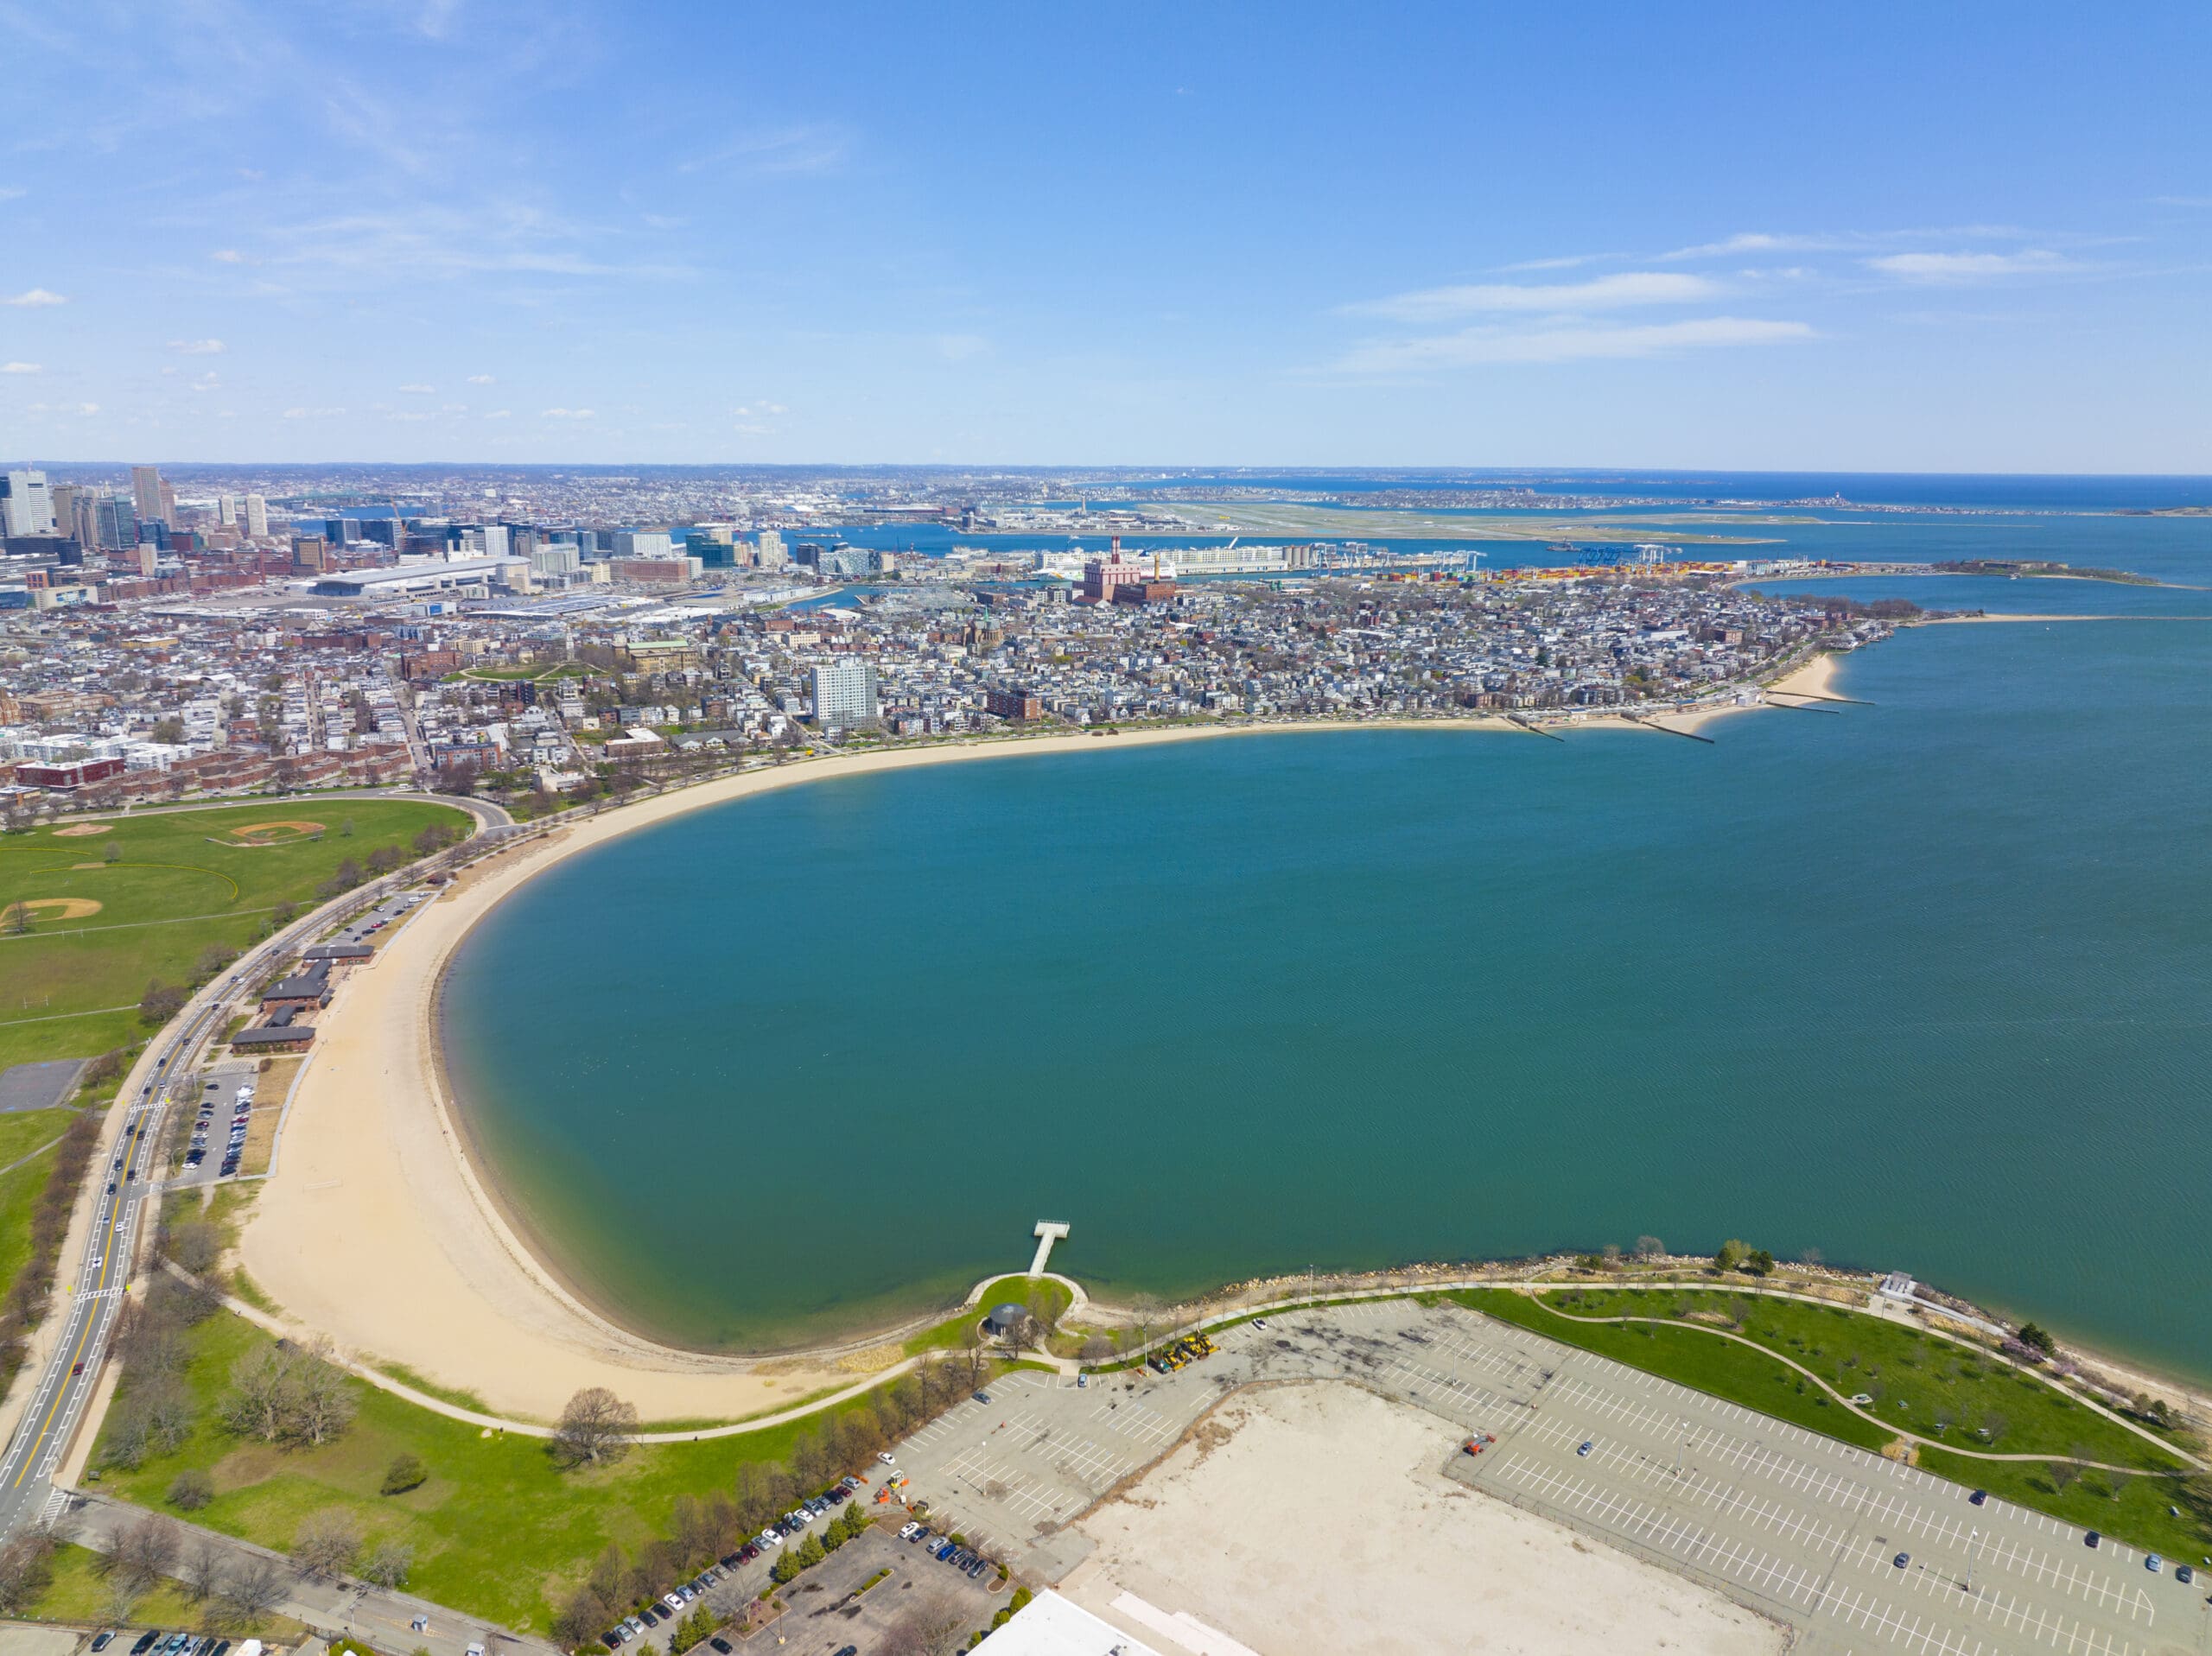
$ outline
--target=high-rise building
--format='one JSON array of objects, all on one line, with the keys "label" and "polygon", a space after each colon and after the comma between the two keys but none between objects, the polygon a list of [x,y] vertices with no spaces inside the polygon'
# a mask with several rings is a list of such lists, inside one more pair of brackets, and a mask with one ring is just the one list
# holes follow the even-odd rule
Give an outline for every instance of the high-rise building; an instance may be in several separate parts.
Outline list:
[{"label": "high-rise building", "polygon": [[666,531],[637,531],[623,530],[613,532],[613,555],[619,558],[667,559],[674,550],[671,536]]},{"label": "high-rise building", "polygon": [[219,495],[217,504],[218,523],[225,526],[236,526],[239,520],[239,498],[235,494],[223,493]]},{"label": "high-rise building", "polygon": [[137,518],[144,522],[168,522],[162,507],[162,480],[156,467],[150,466],[134,466],[131,470],[133,503]]},{"label": "high-rise building", "polygon": [[46,536],[54,534],[55,526],[53,506],[44,472],[21,468],[0,474],[0,525],[8,536]]},{"label": "high-rise building", "polygon": [[244,500],[246,533],[249,536],[257,538],[264,537],[269,534],[265,499],[258,494],[248,494]]},{"label": "high-rise building", "polygon": [[85,492],[79,486],[65,484],[52,484],[48,489],[48,501],[56,535],[68,538],[75,536],[78,500]]},{"label": "high-rise building", "polygon": [[158,485],[158,492],[161,506],[160,521],[173,530],[178,526],[178,514],[176,499],[173,487],[168,480],[161,479]]},{"label": "high-rise building", "polygon": [[104,549],[119,551],[136,547],[139,538],[138,522],[130,500],[115,496],[102,496],[95,503],[94,509],[96,520],[93,543]]},{"label": "high-rise building", "polygon": [[761,569],[779,570],[786,567],[788,560],[780,532],[773,529],[764,529],[759,533],[757,562]]},{"label": "high-rise building", "polygon": [[880,716],[877,668],[873,661],[854,656],[811,669],[811,693],[815,723],[821,728],[848,728],[876,721]]}]

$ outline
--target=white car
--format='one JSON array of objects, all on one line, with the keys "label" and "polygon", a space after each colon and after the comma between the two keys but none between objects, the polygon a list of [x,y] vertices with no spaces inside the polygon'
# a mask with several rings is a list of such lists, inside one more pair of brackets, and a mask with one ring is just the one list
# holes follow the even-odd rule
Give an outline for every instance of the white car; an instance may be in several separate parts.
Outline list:
[{"label": "white car", "polygon": [[781,1539],[773,1529],[764,1527],[757,1539],[763,1551],[772,1551],[781,1545]]},{"label": "white car", "polygon": [[897,1533],[899,1539],[907,1540],[920,1531],[921,1526],[918,1522],[910,1521],[900,1528]]},{"label": "white car", "polygon": [[671,1611],[681,1611],[683,1602],[675,1592],[664,1594],[661,1602]]},{"label": "white car", "polygon": [[886,1465],[896,1465],[895,1456],[888,1451],[880,1451],[876,1457],[880,1462]]}]

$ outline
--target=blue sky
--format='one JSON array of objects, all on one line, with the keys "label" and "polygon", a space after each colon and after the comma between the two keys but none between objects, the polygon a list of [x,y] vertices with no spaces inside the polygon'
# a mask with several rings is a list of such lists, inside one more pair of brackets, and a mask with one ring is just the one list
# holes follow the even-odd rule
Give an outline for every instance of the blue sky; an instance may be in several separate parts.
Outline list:
[{"label": "blue sky", "polygon": [[0,457],[42,459],[1564,465],[1919,470],[2212,472],[2212,8],[2191,3],[2084,6],[908,6],[240,0],[0,2]]}]

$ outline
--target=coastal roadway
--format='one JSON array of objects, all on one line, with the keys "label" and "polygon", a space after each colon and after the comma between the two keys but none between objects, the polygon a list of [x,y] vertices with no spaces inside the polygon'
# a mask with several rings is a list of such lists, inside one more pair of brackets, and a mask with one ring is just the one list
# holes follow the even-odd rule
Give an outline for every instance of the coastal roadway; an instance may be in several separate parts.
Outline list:
[{"label": "coastal roadway", "polygon": [[[92,1196],[90,1233],[73,1277],[66,1262],[48,1322],[61,1318],[60,1333],[0,1462],[0,1536],[59,1514],[68,1498],[54,1482],[95,1392],[149,1214],[156,1216],[165,1185],[155,1164],[168,1111],[174,1102],[195,1109],[201,1082],[193,1062],[207,1040],[223,1028],[234,996],[256,986],[337,918],[387,901],[420,877],[421,865],[334,900],[248,952],[194,1001],[162,1036],[149,1069],[143,1060],[125,1086],[138,1086],[114,1145],[89,1177]],[[481,832],[467,843],[473,852],[492,835]]]}]

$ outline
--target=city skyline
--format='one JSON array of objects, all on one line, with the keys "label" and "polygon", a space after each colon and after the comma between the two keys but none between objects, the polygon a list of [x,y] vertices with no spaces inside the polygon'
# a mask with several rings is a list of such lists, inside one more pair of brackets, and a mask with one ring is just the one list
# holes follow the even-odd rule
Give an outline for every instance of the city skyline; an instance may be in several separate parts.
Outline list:
[{"label": "city skyline", "polygon": [[1938,16],[1856,35],[1738,8],[1512,18],[1408,6],[1356,30],[1317,10],[1119,13],[1112,28],[979,8],[947,24],[866,7],[731,18],[709,9],[355,4],[315,16],[213,0],[181,7],[0,8],[0,34],[24,67],[0,160],[0,447],[10,462],[117,460],[1457,465],[2186,473],[2212,470],[2202,295],[2212,256],[2212,146],[2190,111],[2211,29],[2196,8],[2146,8],[2120,33],[2051,8]]}]

